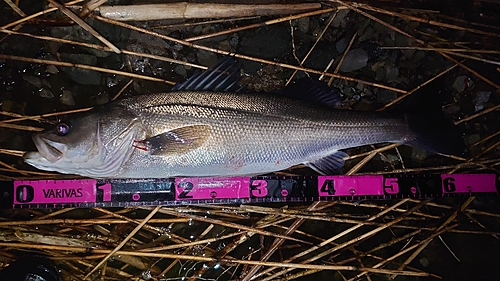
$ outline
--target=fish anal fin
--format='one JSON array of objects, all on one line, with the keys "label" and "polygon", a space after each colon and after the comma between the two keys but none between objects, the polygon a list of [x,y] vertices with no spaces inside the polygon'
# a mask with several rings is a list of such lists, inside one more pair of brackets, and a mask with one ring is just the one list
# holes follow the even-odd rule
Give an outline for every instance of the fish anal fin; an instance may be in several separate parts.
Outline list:
[{"label": "fish anal fin", "polygon": [[176,154],[184,154],[198,148],[205,143],[207,139],[211,134],[211,126],[207,125],[191,125],[174,129],[152,137],[143,140],[135,141],[143,146],[136,145],[136,148],[149,152],[149,154],[158,156]]},{"label": "fish anal fin", "polygon": [[348,156],[345,152],[340,151],[336,151],[336,152],[332,154],[317,160],[306,163],[305,164],[312,169],[319,173],[323,175],[335,175],[342,174],[342,168],[345,162],[344,158]]}]

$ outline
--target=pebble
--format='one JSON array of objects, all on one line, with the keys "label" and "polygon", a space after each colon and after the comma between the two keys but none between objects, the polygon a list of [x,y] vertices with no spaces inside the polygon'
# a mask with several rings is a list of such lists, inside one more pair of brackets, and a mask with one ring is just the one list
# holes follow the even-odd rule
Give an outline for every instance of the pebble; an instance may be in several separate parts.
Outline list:
[{"label": "pebble", "polygon": [[99,93],[96,97],[96,102],[98,105],[102,105],[108,103],[109,101],[109,94],[107,93]]},{"label": "pebble", "polygon": [[483,109],[488,101],[489,101],[491,94],[491,92],[481,91],[476,94],[476,98],[474,99],[475,103],[475,112],[477,112]]},{"label": "pebble", "polygon": [[395,82],[397,79],[399,75],[399,69],[393,65],[386,65],[386,81],[389,83]]},{"label": "pebble", "polygon": [[53,98],[54,96],[54,94],[49,90],[44,88],[40,88],[38,92],[41,97],[46,98]]},{"label": "pebble", "polygon": [[60,98],[60,102],[63,104],[70,106],[74,106],[75,104],[75,102],[73,98],[72,92],[68,90],[63,90]]},{"label": "pebble", "polygon": [[392,91],[386,90],[382,90],[378,92],[377,97],[377,102],[380,104],[385,104],[397,98],[397,93]]},{"label": "pebble", "polygon": [[178,65],[174,68],[174,72],[181,76],[185,77],[187,76],[187,72],[184,66],[182,65]]},{"label": "pebble", "polygon": [[458,76],[455,80],[452,86],[459,94],[471,86],[473,82],[471,81],[469,77],[465,76]]},{"label": "pebble", "polygon": [[423,257],[420,259],[419,260],[420,264],[425,267],[427,267],[430,263],[427,258]]},{"label": "pebble", "polygon": [[368,59],[368,55],[366,51],[360,48],[349,51],[347,54],[340,68],[341,73],[342,72],[350,72],[358,70],[366,66],[367,64]]},{"label": "pebble", "polygon": [[478,134],[473,134],[471,135],[470,135],[464,138],[464,142],[468,145],[471,145],[479,141],[480,139],[481,141],[481,136]]},{"label": "pebble", "polygon": [[49,88],[52,88],[52,85],[46,80],[41,80],[42,85],[43,85]]},{"label": "pebble", "polygon": [[350,10],[348,9],[341,9],[343,10],[339,10],[331,25],[334,27],[339,27],[341,23],[344,19],[347,14],[348,14]]},{"label": "pebble", "polygon": [[46,71],[49,73],[53,74],[57,74],[59,71],[56,66],[52,65],[48,65],[46,68]]},{"label": "pebble", "polygon": [[22,77],[25,81],[37,87],[41,87],[42,85],[42,84],[41,80],[37,77],[25,74],[23,74]]},{"label": "pebble", "polygon": [[217,60],[217,56],[215,53],[202,50],[199,50],[196,54],[199,64],[206,66],[212,66],[216,64],[218,59]]},{"label": "pebble", "polygon": [[413,160],[418,161],[424,161],[427,157],[429,154],[429,152],[425,150],[419,148],[413,147],[411,156]]},{"label": "pebble", "polygon": [[300,18],[296,21],[298,21],[298,28],[301,32],[306,33],[308,32],[310,24],[310,21],[308,17],[302,17],[304,18]]}]

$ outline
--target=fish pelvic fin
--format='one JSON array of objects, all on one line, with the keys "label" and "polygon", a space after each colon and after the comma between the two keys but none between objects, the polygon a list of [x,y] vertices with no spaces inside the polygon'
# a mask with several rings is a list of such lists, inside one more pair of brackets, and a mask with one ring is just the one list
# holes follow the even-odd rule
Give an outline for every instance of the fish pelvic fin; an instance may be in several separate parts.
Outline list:
[{"label": "fish pelvic fin", "polygon": [[306,163],[304,164],[312,169],[322,175],[337,175],[343,173],[342,168],[344,166],[345,162],[344,158],[349,157],[346,153],[341,151],[337,151],[332,154],[317,160]]},{"label": "fish pelvic fin", "polygon": [[461,131],[449,121],[445,119],[443,114],[435,113],[433,114],[407,114],[405,115],[411,135],[403,140],[404,143],[414,147],[418,147],[428,151],[442,154],[460,156],[465,156],[466,148],[462,137],[463,135]]},{"label": "fish pelvic fin", "polygon": [[146,151],[152,155],[161,156],[176,154],[184,154],[189,152],[202,146],[211,134],[211,126],[207,125],[192,125],[178,128],[166,132],[143,140],[135,141],[135,148]]}]

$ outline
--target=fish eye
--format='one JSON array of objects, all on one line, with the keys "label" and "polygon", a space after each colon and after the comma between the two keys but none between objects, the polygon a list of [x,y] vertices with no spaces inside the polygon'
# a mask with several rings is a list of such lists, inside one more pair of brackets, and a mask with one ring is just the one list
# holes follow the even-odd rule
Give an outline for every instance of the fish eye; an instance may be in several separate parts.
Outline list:
[{"label": "fish eye", "polygon": [[57,135],[61,136],[65,136],[69,133],[70,129],[70,126],[66,123],[61,122],[56,125],[56,131]]}]

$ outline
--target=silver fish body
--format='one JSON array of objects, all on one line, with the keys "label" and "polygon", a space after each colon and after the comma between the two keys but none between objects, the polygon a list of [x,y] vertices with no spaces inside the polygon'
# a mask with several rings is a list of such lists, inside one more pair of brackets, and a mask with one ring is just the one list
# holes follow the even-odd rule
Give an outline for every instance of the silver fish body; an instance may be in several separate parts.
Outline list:
[{"label": "silver fish body", "polygon": [[179,176],[227,176],[264,174],[285,169],[298,164],[305,164],[323,174],[338,173],[344,162],[345,154],[341,149],[375,143],[390,142],[418,145],[432,151],[455,154],[463,149],[463,142],[457,141],[460,137],[450,132],[448,124],[432,118],[417,118],[409,114],[396,116],[383,114],[334,109],[332,105],[338,100],[330,88],[307,78],[274,93],[239,93],[239,72],[233,59],[225,59],[207,71],[194,75],[185,82],[174,87],[172,92],[138,96],[113,102],[90,111],[79,118],[57,124],[54,128],[35,134],[33,139],[38,151],[24,154],[25,162],[40,169],[97,178],[161,178]]},{"label": "silver fish body", "polygon": [[[99,178],[148,178],[182,176],[222,176],[259,174],[282,170],[298,164],[312,162],[346,148],[382,142],[405,142],[414,138],[404,118],[388,117],[382,114],[330,109],[283,97],[267,94],[236,94],[198,91],[200,92],[174,92],[139,96],[115,102],[87,114],[84,118],[86,124],[94,124],[95,131],[71,132],[80,135],[84,147],[93,144],[94,155],[82,163],[66,161],[56,165],[60,161],[51,162],[39,153],[25,156],[26,162],[42,169]],[[137,141],[185,127],[193,128],[192,136],[203,135],[205,140],[192,150],[187,143],[185,148],[155,155],[146,149],[134,145]],[[41,153],[40,146],[49,142],[40,139],[62,143],[64,138],[48,131],[35,135],[34,139]]]}]

